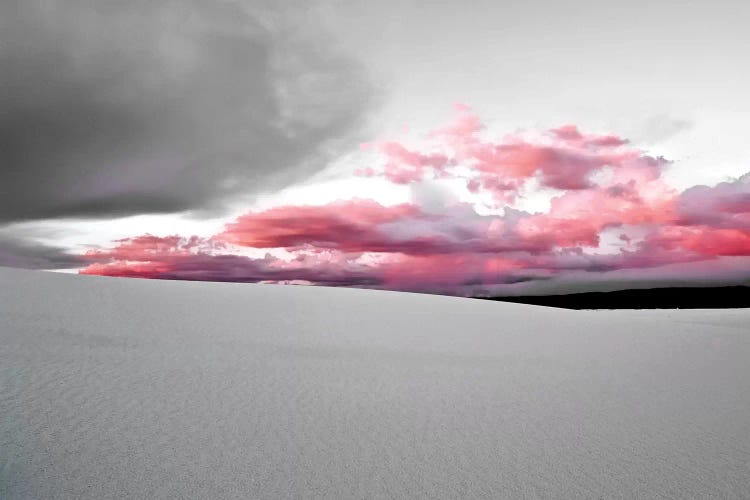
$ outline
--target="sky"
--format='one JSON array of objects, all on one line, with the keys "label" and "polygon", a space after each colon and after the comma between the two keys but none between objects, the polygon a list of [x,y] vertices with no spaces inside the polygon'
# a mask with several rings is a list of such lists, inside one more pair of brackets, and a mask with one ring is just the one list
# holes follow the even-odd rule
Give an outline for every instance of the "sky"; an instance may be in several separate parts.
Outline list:
[{"label": "sky", "polygon": [[746,133],[750,110],[750,67],[742,61],[750,49],[750,36],[742,22],[750,16],[747,2],[475,1],[406,1],[134,0],[8,0],[0,6],[0,265],[126,277],[350,286],[478,296],[558,293],[652,286],[750,283],[750,144]]}]

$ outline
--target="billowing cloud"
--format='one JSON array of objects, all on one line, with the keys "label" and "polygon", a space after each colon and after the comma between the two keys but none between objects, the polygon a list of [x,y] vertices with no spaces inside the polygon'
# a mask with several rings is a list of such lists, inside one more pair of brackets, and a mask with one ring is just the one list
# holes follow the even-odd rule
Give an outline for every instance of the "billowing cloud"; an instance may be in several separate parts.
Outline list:
[{"label": "billowing cloud", "polygon": [[[586,133],[569,124],[537,134],[521,133],[497,141],[482,137],[484,126],[469,109],[461,107],[456,122],[431,132],[423,146],[416,148],[394,141],[373,144],[383,162],[367,168],[365,175],[382,175],[396,183],[435,182],[428,179],[469,181],[468,189],[494,196],[501,211],[481,216],[472,204],[434,195],[416,196],[412,203],[386,206],[367,199],[356,199],[315,206],[279,206],[246,214],[227,223],[222,231],[209,238],[144,236],[118,241],[112,248],[93,250],[83,257],[91,264],[82,271],[91,274],[203,280],[297,282],[463,294],[497,291],[519,283],[594,279],[601,282],[603,275],[659,280],[663,269],[680,265],[688,278],[692,268],[703,277],[713,263],[722,267],[727,259],[750,259],[750,174],[712,187],[696,186],[680,193],[663,182],[661,172],[670,162],[647,155],[622,138],[612,135]],[[548,210],[533,212],[512,208],[506,200],[516,198],[532,179],[553,192]]]},{"label": "billowing cloud", "polygon": [[425,151],[416,150],[398,142],[386,141],[370,145],[387,158],[383,169],[360,169],[359,174],[366,176],[381,175],[395,183],[413,183],[430,176],[437,178],[455,175],[462,169],[470,171],[465,176],[470,191],[486,190],[494,193],[499,204],[512,203],[519,190],[531,179],[537,179],[541,186],[561,190],[586,190],[596,185],[594,174],[608,174],[613,178],[607,187],[615,189],[630,182],[645,182],[657,180],[668,162],[662,158],[654,158],[629,145],[628,141],[613,135],[583,134],[575,125],[566,125],[537,134],[507,136],[500,140],[488,139],[483,136],[484,126],[474,112],[465,106],[459,104],[457,117],[452,124],[432,131]]},{"label": "billowing cloud", "polygon": [[71,216],[106,217],[116,215],[178,211],[219,205],[233,195],[278,186],[320,168],[331,147],[355,133],[374,95],[361,68],[318,31],[313,8],[263,0],[140,0],[123,2],[119,0],[9,0],[0,2],[0,142],[0,222]]},{"label": "billowing cloud", "polygon": [[696,186],[686,190],[681,194],[678,205],[680,223],[684,225],[705,225],[717,228],[736,229],[745,229],[750,228],[750,172],[735,181],[721,183],[713,187],[703,186]]}]

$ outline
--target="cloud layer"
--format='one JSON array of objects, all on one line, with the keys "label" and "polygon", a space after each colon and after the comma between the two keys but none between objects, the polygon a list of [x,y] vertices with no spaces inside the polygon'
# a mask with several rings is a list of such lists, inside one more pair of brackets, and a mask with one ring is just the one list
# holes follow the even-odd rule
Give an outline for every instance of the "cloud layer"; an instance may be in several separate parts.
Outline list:
[{"label": "cloud layer", "polygon": [[[750,175],[712,187],[697,186],[680,193],[671,188],[660,178],[669,161],[649,156],[619,136],[584,133],[572,124],[537,133],[525,132],[497,139],[489,137],[478,117],[467,107],[459,107],[455,122],[430,132],[419,148],[391,140],[370,145],[379,155],[379,163],[359,169],[360,176],[382,176],[393,182],[423,184],[450,178],[464,183],[468,192],[490,195],[498,215],[479,215],[472,204],[455,201],[437,207],[428,200],[385,207],[371,200],[340,201],[320,206],[282,206],[246,214],[226,224],[224,230],[210,238],[142,236],[119,241],[114,247],[92,251],[83,257],[91,263],[82,273],[157,278],[258,282],[297,282],[462,294],[491,293],[511,284],[544,281],[582,273],[594,276],[631,270],[658,281],[663,266],[685,265],[685,279],[689,279],[691,264],[705,274],[707,265],[728,257],[750,257]],[[514,209],[511,205],[533,184],[554,193],[547,211],[531,212]],[[247,254],[260,249],[267,252],[263,258]]]},{"label": "cloud layer", "polygon": [[75,268],[87,265],[89,261],[82,256],[73,254],[64,248],[45,244],[5,233],[0,232],[0,266],[34,269],[65,269]]},{"label": "cloud layer", "polygon": [[140,0],[124,2],[117,0],[10,0],[0,3],[0,76],[0,222],[72,216],[106,217],[118,215],[198,209],[219,205],[233,195],[281,185],[319,168],[328,147],[356,132],[373,95],[361,68],[317,30],[312,9],[262,0]]}]

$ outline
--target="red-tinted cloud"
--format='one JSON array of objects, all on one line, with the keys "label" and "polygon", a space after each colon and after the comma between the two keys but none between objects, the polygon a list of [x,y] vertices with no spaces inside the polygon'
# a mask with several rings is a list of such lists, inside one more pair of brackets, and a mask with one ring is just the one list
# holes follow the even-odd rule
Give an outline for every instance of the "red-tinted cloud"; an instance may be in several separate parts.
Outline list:
[{"label": "red-tinted cloud", "polygon": [[[546,212],[530,213],[505,207],[502,215],[478,215],[471,205],[455,203],[438,210],[413,203],[387,206],[368,200],[341,201],[319,206],[284,206],[248,213],[228,223],[222,232],[210,238],[146,235],[117,241],[113,247],[89,252],[84,256],[90,263],[82,273],[153,278],[250,282],[292,282],[457,293],[531,280],[544,280],[581,272],[591,275],[612,271],[647,270],[656,279],[663,265],[698,263],[705,274],[707,264],[721,258],[750,256],[750,175],[712,187],[697,186],[680,193],[668,186],[660,176],[668,161],[645,154],[618,136],[585,133],[569,124],[537,134],[515,135],[496,141],[483,137],[487,130],[468,107],[459,107],[455,122],[430,132],[424,151],[392,141],[372,145],[385,161],[383,168],[361,168],[362,175],[382,175],[396,183],[411,183],[433,177],[460,177],[471,191],[489,191],[498,201],[511,202],[532,178],[556,192]],[[243,255],[248,249],[268,249],[261,258]]]},{"label": "red-tinted cloud", "polygon": [[419,207],[409,204],[404,204],[386,207],[369,200],[354,200],[337,202],[322,206],[286,206],[273,208],[262,212],[249,213],[228,224],[223,232],[214,239],[242,246],[260,248],[287,248],[309,245],[321,248],[329,248],[353,252],[365,251],[386,239],[382,232],[381,226],[386,223],[411,218],[418,218],[422,215]]},{"label": "red-tinted cloud", "polygon": [[[383,170],[383,175],[389,180],[397,184],[406,184],[421,180],[429,171],[442,172],[448,164],[449,158],[442,154],[422,153],[408,149],[403,145],[397,142],[382,142],[374,145],[376,150],[384,154],[388,159]],[[374,175],[374,170],[366,171],[370,176]]]},{"label": "red-tinted cloud", "polygon": [[213,246],[207,241],[195,236],[185,238],[178,235],[159,237],[147,234],[132,238],[128,238],[114,241],[118,244],[114,248],[93,250],[86,253],[86,257],[92,259],[105,258],[113,260],[130,261],[148,261],[155,256],[162,257],[167,255],[178,256],[187,256],[192,255],[201,249],[208,250]]},{"label": "red-tinted cloud", "polygon": [[506,137],[501,140],[486,139],[481,135],[485,128],[477,116],[467,106],[459,106],[454,123],[429,133],[428,152],[421,152],[394,141],[377,143],[377,148],[386,158],[385,167],[379,172],[372,168],[360,170],[363,175],[381,175],[396,183],[407,183],[420,181],[428,176],[445,177],[447,170],[456,167],[468,168],[472,173],[466,182],[470,191],[482,189],[493,193],[501,204],[512,200],[517,191],[531,178],[538,178],[542,186],[563,190],[587,189],[593,187],[592,175],[607,168],[614,169],[617,173],[624,171],[644,177],[658,178],[662,169],[669,163],[662,158],[654,158],[629,145],[628,140],[612,135],[585,134],[572,124],[551,129],[536,137],[519,135]]},{"label": "red-tinted cloud", "polygon": [[669,226],[660,228],[653,234],[647,240],[650,247],[657,247],[669,250],[678,250],[708,257],[729,256],[745,256],[750,255],[750,230],[714,228],[702,225],[685,227],[677,226]]},{"label": "red-tinted cloud", "polygon": [[375,286],[381,283],[366,266],[349,265],[346,260],[301,255],[291,260],[285,260],[266,254],[262,259],[228,253],[225,248],[210,241],[196,237],[184,238],[177,236],[159,237],[145,235],[130,239],[120,240],[115,247],[87,253],[85,257],[92,262],[79,273],[96,275],[179,280],[239,282],[278,282],[299,281],[336,286]]}]

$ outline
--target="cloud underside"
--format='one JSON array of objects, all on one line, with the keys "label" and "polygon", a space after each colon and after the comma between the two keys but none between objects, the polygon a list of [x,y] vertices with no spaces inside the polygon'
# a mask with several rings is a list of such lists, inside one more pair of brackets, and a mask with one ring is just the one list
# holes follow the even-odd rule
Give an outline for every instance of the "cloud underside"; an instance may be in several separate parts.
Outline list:
[{"label": "cloud underside", "polygon": [[89,263],[84,256],[69,253],[65,248],[44,244],[6,233],[0,233],[0,266],[34,269],[72,269],[87,265]]},{"label": "cloud underside", "polygon": [[[496,140],[488,139],[483,124],[471,110],[460,106],[455,122],[430,132],[418,148],[393,140],[368,145],[381,161],[358,171],[364,177],[380,176],[398,184],[424,185],[445,180],[462,183],[467,192],[488,198],[501,215],[479,215],[471,204],[416,196],[415,202],[387,207],[363,198],[319,206],[282,206],[247,214],[227,223],[223,231],[209,238],[143,235],[118,241],[113,247],[89,251],[84,257],[90,263],[81,272],[89,274],[175,279],[256,282],[292,282],[464,294],[491,293],[518,284],[559,280],[573,276],[582,281],[604,276],[656,281],[674,277],[675,265],[684,279],[711,274],[711,268],[728,259],[750,258],[750,175],[712,187],[698,186],[679,193],[667,185],[660,176],[669,161],[648,156],[620,136],[587,134],[570,125],[536,133],[521,133]],[[554,193],[547,211],[533,213],[509,208],[533,186]]]},{"label": "cloud underside", "polygon": [[270,189],[298,179],[320,168],[332,148],[358,131],[374,94],[361,68],[318,31],[311,9],[262,0],[134,0],[71,0],[59,3],[40,0],[9,0],[0,3],[0,76],[0,222],[79,216],[99,217],[218,208],[233,195]]}]

